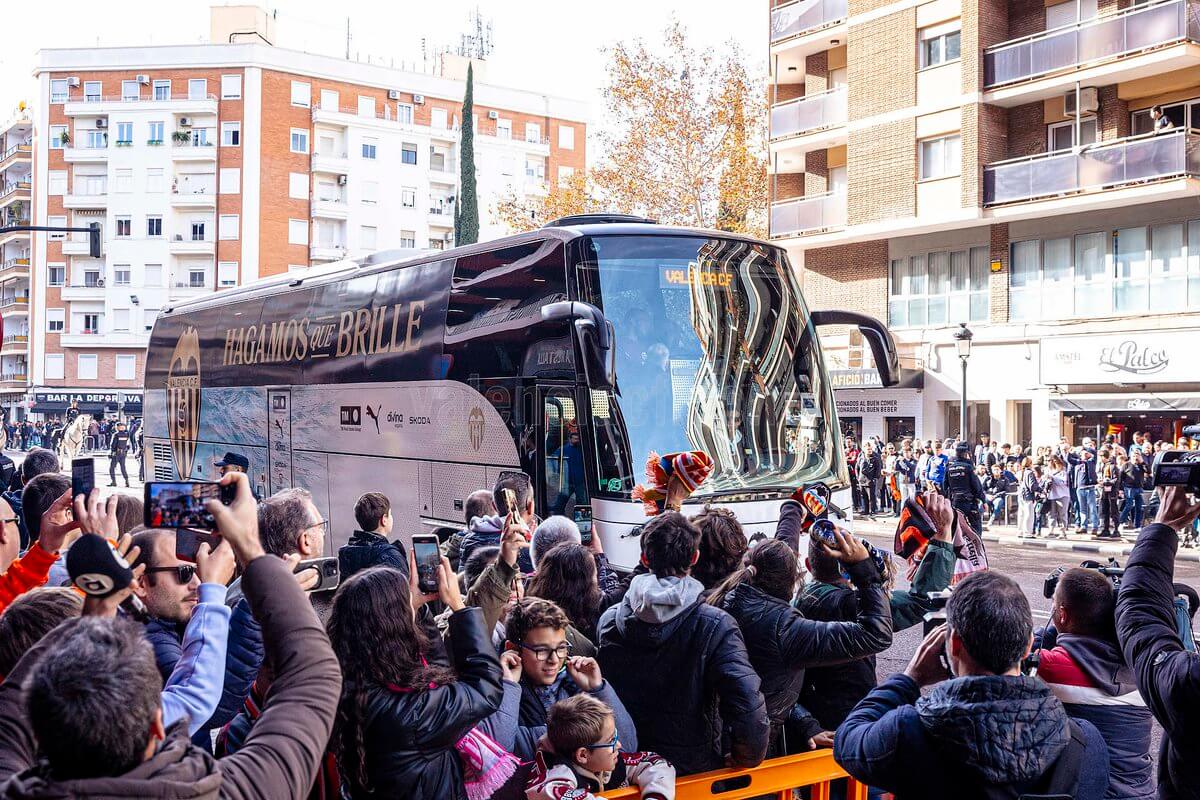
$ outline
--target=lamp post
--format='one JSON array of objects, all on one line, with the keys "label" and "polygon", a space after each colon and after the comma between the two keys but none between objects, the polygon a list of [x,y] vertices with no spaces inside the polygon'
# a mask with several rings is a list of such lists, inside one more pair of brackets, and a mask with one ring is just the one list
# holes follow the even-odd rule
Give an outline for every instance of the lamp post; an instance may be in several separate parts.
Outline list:
[{"label": "lamp post", "polygon": [[960,439],[965,442],[968,434],[967,427],[967,366],[970,355],[971,343],[974,333],[967,327],[966,323],[960,323],[960,329],[954,333],[957,352],[961,362],[962,374],[962,390],[960,408]]}]

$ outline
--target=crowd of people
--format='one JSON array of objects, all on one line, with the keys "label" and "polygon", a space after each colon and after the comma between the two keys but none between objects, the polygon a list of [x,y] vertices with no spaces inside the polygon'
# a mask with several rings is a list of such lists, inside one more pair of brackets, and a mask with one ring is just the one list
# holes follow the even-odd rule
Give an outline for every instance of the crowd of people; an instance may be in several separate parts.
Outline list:
[{"label": "crowd of people", "polygon": [[[16,421],[5,421],[4,426],[9,448],[27,452],[37,447],[58,451],[63,432],[70,423],[72,419],[56,416],[44,421],[34,421],[27,419]],[[113,438],[118,432],[118,425],[125,425],[131,439],[130,455],[138,456],[141,440],[138,435],[142,424],[141,418],[135,418],[127,426],[125,421],[114,418],[93,419],[88,424],[82,446],[83,452],[96,452],[110,449]]]},{"label": "crowd of people", "polygon": [[[1200,513],[1185,491],[1167,488],[1153,523],[1143,529],[1119,589],[1094,570],[1070,569],[1058,578],[1050,627],[1038,632],[1044,676],[1022,670],[1036,637],[1029,602],[1016,582],[994,570],[957,576],[956,529],[968,522],[953,498],[919,485],[929,538],[902,561],[835,526],[829,535],[807,535],[814,514],[800,492],[782,503],[775,534],[751,543],[734,513],[700,505],[690,517],[679,511],[687,491],[673,474],[658,512],[641,529],[641,561],[630,575],[612,569],[598,536],[586,543],[570,518],[536,516],[532,482],[516,472],[466,498],[463,530],[444,541],[435,592],[422,591],[413,553],[393,533],[392,502],[383,492],[364,492],[355,505],[356,528],[336,552],[341,582],[333,589],[306,563],[329,552],[329,524],[306,491],[291,488],[257,502],[245,474],[232,470],[221,479],[237,491],[232,504],[209,501],[221,543],[201,545],[193,562],[177,558],[175,529],[142,527],[142,508],[132,497],[73,497],[53,452],[34,449],[20,467],[21,488],[0,497],[0,798],[121,797],[358,798],[583,800],[620,786],[638,786],[643,798],[673,799],[677,777],[825,747],[853,778],[898,798],[1005,797],[1139,798],[1192,796],[1196,770],[1190,756],[1200,661],[1180,640],[1171,581],[1177,537]],[[946,623],[930,631],[904,672],[877,683],[875,656],[890,647],[895,632],[932,619],[947,588]],[[1166,728],[1156,787],[1149,754],[1152,717]],[[90,567],[98,548],[113,554],[114,570]],[[901,569],[909,575],[909,589],[893,586]]]},{"label": "crowd of people", "polygon": [[[853,477],[854,510],[864,516],[899,516],[904,501],[927,489],[944,490],[978,530],[991,525],[1015,525],[1022,537],[1066,538],[1068,534],[1090,535],[1099,540],[1120,540],[1122,531],[1132,534],[1141,529],[1153,496],[1152,464],[1156,454],[1167,449],[1191,449],[1192,443],[1184,436],[1174,444],[1134,432],[1127,447],[1111,434],[1099,442],[1088,436],[1076,447],[1063,437],[1056,446],[1025,447],[997,442],[984,432],[975,444],[952,438],[943,441],[906,439],[887,444],[872,436],[860,445],[853,438],[846,441],[844,454]],[[1185,538],[1184,547],[1196,547],[1195,527]]]}]

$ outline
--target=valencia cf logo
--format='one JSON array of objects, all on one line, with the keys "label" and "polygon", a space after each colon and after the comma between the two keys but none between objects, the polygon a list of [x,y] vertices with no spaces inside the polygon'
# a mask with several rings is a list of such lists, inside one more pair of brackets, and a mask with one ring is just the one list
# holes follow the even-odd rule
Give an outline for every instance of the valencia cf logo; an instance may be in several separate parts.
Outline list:
[{"label": "valencia cf logo", "polygon": [[166,383],[167,395],[168,431],[178,475],[181,480],[187,480],[191,475],[196,453],[199,429],[201,396],[200,361],[200,350],[197,329],[188,326],[181,335],[169,363]]},{"label": "valencia cf logo", "polygon": [[479,407],[473,407],[469,413],[468,424],[468,428],[471,444],[475,451],[479,451],[483,442],[485,423],[483,412]]}]

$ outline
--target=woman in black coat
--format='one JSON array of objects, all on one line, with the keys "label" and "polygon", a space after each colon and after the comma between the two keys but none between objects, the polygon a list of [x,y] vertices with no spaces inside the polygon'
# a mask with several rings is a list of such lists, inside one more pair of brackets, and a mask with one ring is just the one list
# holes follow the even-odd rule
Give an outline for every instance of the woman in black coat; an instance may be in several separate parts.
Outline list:
[{"label": "woman in black coat", "polygon": [[[752,666],[761,678],[771,728],[770,758],[786,752],[782,738],[783,725],[801,693],[805,668],[838,664],[879,652],[890,646],[892,639],[891,613],[888,598],[875,565],[864,545],[857,538],[838,530],[836,547],[824,546],[840,560],[859,590],[857,619],[852,622],[820,622],[807,619],[790,604],[799,578],[797,554],[783,538],[758,543],[749,553],[746,564],[715,591],[708,601],[732,615],[740,625]],[[807,741],[785,748],[794,752],[808,749]],[[810,727],[806,732],[810,737],[819,731]]]},{"label": "woman in black coat", "polygon": [[[455,575],[443,557],[437,595],[452,610],[446,642],[453,670],[426,659],[433,650],[424,630],[414,620],[416,608],[437,596],[420,594],[404,573],[389,567],[373,567],[355,574],[337,589],[327,629],[345,678],[331,747],[337,755],[344,787],[352,798],[403,797],[413,800],[461,800],[466,797],[463,762],[456,746],[480,722],[498,709],[503,695],[500,666],[480,609],[464,607]],[[410,562],[410,573],[415,583],[417,571]]]}]

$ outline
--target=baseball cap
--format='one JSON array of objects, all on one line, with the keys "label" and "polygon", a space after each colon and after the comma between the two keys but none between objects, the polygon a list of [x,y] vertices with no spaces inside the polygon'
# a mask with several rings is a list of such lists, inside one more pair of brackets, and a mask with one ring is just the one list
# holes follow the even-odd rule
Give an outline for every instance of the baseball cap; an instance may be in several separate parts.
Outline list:
[{"label": "baseball cap", "polygon": [[249,461],[247,457],[238,453],[232,452],[226,452],[223,458],[213,463],[217,467],[232,466],[237,466],[245,470],[249,470]]}]

